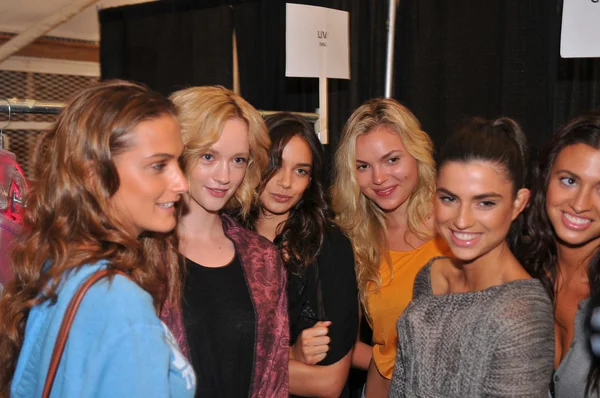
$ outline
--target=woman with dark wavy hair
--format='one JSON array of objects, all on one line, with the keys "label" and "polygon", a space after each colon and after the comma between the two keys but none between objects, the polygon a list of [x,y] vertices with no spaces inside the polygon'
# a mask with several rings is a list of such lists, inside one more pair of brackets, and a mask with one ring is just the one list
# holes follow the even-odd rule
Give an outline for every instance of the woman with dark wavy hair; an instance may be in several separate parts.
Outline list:
[{"label": "woman with dark wavy hair", "polygon": [[165,258],[176,258],[177,252],[171,232],[176,224],[176,208],[188,185],[177,162],[184,151],[173,103],[156,93],[131,83],[115,81],[92,86],[79,92],[60,115],[53,129],[41,138],[35,160],[33,177],[25,215],[25,227],[11,254],[15,278],[7,284],[0,305],[0,396],[41,397],[59,328],[67,307],[78,288],[99,270],[121,271],[129,276],[114,275],[91,286],[83,298],[74,319],[52,388],[52,396],[69,397],[114,396],[141,397],[194,397],[195,377],[191,367],[180,352],[170,332],[159,319],[157,314],[163,302],[179,296],[178,267],[165,267]]},{"label": "woman with dark wavy hair", "polygon": [[312,127],[304,120],[291,114],[283,113],[265,119],[272,142],[269,157],[269,163],[259,188],[259,201],[255,205],[247,221],[249,226],[279,246],[288,276],[288,294],[290,329],[289,391],[292,396],[348,396],[346,383],[351,362],[352,349],[356,339],[358,323],[358,301],[352,247],[345,235],[333,224],[325,197],[322,179],[324,164],[323,149]]},{"label": "woman with dark wavy hair", "polygon": [[554,300],[555,335],[556,345],[554,366],[555,372],[552,380],[551,393],[556,397],[567,397],[600,396],[600,361],[591,354],[587,342],[588,333],[586,320],[590,317],[592,309],[591,302],[600,300],[600,184],[600,111],[575,117],[555,133],[541,154],[534,181],[532,202],[527,212],[526,234],[520,249],[523,264],[528,267],[531,274],[541,279]]}]

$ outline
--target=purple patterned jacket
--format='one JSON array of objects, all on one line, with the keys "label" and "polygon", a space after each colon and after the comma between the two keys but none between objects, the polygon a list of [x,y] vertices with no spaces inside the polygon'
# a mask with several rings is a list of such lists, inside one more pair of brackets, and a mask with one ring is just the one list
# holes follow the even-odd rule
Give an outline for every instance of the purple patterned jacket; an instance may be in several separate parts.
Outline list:
[{"label": "purple patterned jacket", "polygon": [[[281,262],[279,251],[273,244],[256,233],[242,227],[228,215],[220,215],[226,236],[233,242],[243,267],[255,311],[256,321],[255,359],[250,394],[250,398],[288,397],[289,326],[288,321],[286,283],[286,272]],[[181,307],[165,304],[161,312],[161,318],[173,333],[183,353],[189,358],[189,350],[186,339]]]}]

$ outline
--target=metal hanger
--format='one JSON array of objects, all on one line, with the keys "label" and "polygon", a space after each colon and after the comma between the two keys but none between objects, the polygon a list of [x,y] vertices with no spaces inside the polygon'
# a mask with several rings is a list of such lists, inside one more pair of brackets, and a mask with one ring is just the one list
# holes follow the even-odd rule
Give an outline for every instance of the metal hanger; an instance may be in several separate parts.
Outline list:
[{"label": "metal hanger", "polygon": [[10,101],[6,98],[1,98],[1,99],[6,101],[8,110],[8,119],[5,125],[0,128],[0,149],[6,149],[4,143],[4,129],[5,129],[10,125],[12,113],[11,115],[11,108]]}]

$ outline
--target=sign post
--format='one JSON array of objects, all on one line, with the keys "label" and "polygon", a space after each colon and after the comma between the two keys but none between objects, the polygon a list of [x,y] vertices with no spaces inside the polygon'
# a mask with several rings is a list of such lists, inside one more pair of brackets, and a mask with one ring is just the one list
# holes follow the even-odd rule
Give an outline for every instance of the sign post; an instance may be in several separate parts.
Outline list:
[{"label": "sign post", "polygon": [[328,143],[328,109],[327,78],[333,78],[350,79],[349,56],[349,16],[348,12],[320,7],[287,3],[286,8],[286,77],[319,77],[319,121],[316,129],[320,140],[324,144]]},{"label": "sign post", "polygon": [[564,0],[563,5],[562,27],[561,31],[560,54],[562,58],[583,58],[600,57],[600,0]]}]

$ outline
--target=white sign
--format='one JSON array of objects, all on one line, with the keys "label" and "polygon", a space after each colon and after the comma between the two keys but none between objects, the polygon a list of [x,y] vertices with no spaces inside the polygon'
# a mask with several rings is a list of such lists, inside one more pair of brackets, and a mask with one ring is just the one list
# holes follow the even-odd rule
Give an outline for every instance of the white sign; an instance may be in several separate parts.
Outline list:
[{"label": "white sign", "polygon": [[600,0],[564,0],[560,50],[561,57],[566,58],[573,58],[600,57]]},{"label": "white sign", "polygon": [[318,77],[350,79],[349,55],[349,16],[348,12],[320,7],[287,3],[286,8],[286,77]]}]

